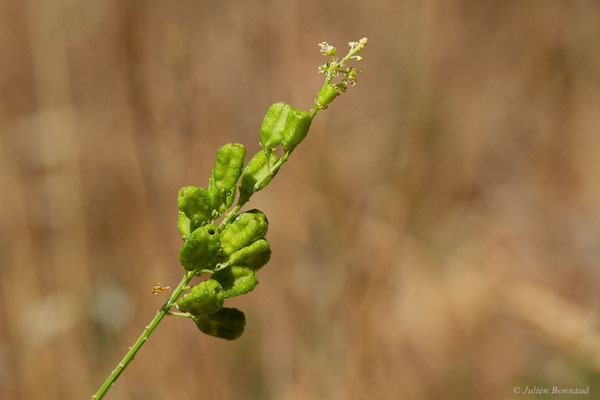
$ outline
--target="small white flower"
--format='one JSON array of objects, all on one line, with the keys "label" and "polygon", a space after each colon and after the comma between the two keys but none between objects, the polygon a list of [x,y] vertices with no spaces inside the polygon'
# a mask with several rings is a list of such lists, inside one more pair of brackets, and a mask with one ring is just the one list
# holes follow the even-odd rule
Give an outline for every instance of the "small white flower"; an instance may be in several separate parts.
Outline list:
[{"label": "small white flower", "polygon": [[336,48],[326,42],[322,42],[317,45],[319,45],[321,49],[321,53],[324,55],[328,55],[332,56],[335,54]]}]

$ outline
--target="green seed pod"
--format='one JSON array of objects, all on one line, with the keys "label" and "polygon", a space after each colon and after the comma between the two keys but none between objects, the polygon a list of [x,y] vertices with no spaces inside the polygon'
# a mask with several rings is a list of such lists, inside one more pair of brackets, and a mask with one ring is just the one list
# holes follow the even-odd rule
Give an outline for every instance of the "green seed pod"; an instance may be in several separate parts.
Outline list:
[{"label": "green seed pod", "polygon": [[[222,194],[218,190],[212,176],[209,180],[208,193],[210,204],[211,211],[211,215],[215,220],[220,215],[228,210],[234,202],[236,193],[235,186],[230,190]],[[212,213],[216,210],[216,214]]]},{"label": "green seed pod", "polygon": [[191,233],[191,220],[186,216],[184,212],[180,211],[178,211],[177,226],[177,228],[183,240],[187,240],[189,236]]},{"label": "green seed pod", "polygon": [[272,104],[267,111],[260,127],[260,139],[262,148],[268,152],[274,147],[281,144],[286,123],[287,114],[293,110],[291,106],[282,102],[277,102],[279,103]]},{"label": "green seed pod", "polygon": [[212,177],[216,188],[219,193],[226,197],[228,196],[227,192],[231,192],[234,188],[242,172],[246,151],[245,147],[241,144],[235,143],[229,143],[219,148],[217,153],[214,167],[212,171]]},{"label": "green seed pod", "polygon": [[[219,215],[222,213],[221,209],[224,205],[223,199],[218,191],[214,182],[214,178],[211,176],[209,179],[209,183],[207,191],[208,193],[211,210],[216,210]],[[213,216],[216,220],[217,217]]]},{"label": "green seed pod", "polygon": [[220,248],[220,235],[217,227],[213,224],[207,224],[193,231],[180,250],[180,262],[186,270],[195,270],[205,268],[209,266],[211,262],[219,252]]},{"label": "green seed pod", "polygon": [[266,239],[260,239],[235,252],[221,262],[224,266],[244,264],[256,271],[265,265],[269,261],[271,254],[271,250],[269,244]]},{"label": "green seed pod", "polygon": [[291,150],[301,142],[307,135],[312,119],[307,112],[300,110],[294,110],[288,113],[282,142],[284,150]]},{"label": "green seed pod", "polygon": [[221,245],[221,253],[226,256],[230,255],[255,241],[264,237],[268,228],[268,221],[266,217],[261,211],[255,209],[240,214],[220,233]]},{"label": "green seed pod", "polygon": [[225,298],[228,298],[242,295],[251,291],[255,288],[258,283],[254,273],[254,270],[248,266],[244,265],[234,265],[219,270],[212,275],[211,278],[219,282],[223,288],[223,293]]},{"label": "green seed pod", "polygon": [[[276,174],[278,171],[269,176],[269,172],[270,166],[274,165],[278,160],[278,157],[272,153],[268,153],[268,157],[269,162],[267,162],[267,153],[263,151],[258,151],[248,163],[242,173],[240,187],[240,196],[247,196],[255,192],[260,190],[266,186]],[[266,178],[259,187],[255,188],[255,184],[264,178]]]},{"label": "green seed pod", "polygon": [[208,280],[201,282],[180,298],[176,303],[179,310],[183,312],[188,312],[194,316],[200,316],[212,314],[222,309],[225,297],[222,285],[217,280],[209,279]]},{"label": "green seed pod", "polygon": [[243,333],[246,321],[244,313],[236,308],[222,308],[221,310],[213,314],[206,316],[202,316],[194,318],[194,321],[199,329],[205,334],[228,340],[234,340],[240,337]]},{"label": "green seed pod", "polygon": [[316,99],[318,107],[322,109],[326,108],[328,104],[332,102],[339,94],[337,87],[331,84],[325,83],[320,90],[318,94]]},{"label": "green seed pod", "polygon": [[192,228],[198,227],[203,223],[210,219],[211,215],[210,201],[207,193],[202,187],[188,186],[180,189],[177,203],[179,210],[183,211],[187,217],[191,220]]},{"label": "green seed pod", "polygon": [[235,188],[230,192],[229,191],[229,195],[227,195],[225,205],[226,209],[222,212],[224,212],[231,207],[235,199],[235,193],[236,195]]}]

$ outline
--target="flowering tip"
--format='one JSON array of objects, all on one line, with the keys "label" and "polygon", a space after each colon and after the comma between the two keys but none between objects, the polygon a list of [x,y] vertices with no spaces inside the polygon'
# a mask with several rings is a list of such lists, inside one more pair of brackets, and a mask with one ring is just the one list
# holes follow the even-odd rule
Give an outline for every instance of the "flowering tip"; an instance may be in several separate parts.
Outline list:
[{"label": "flowering tip", "polygon": [[335,54],[336,48],[326,42],[322,42],[318,44],[321,49],[321,53],[324,55],[328,55],[332,56]]},{"label": "flowering tip", "polygon": [[359,53],[366,45],[368,41],[368,40],[365,36],[358,41],[353,41],[348,43],[350,50],[351,53]]}]

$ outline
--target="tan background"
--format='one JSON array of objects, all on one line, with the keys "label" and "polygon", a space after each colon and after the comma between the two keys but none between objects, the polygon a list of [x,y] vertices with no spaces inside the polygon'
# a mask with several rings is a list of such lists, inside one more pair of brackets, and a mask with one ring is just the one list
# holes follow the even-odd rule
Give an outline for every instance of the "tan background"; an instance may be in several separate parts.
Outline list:
[{"label": "tan background", "polygon": [[273,260],[257,275],[261,283],[254,292],[229,302],[247,312],[247,329],[241,340],[229,343],[200,334],[189,320],[169,318],[158,329],[109,394],[108,399],[496,399],[537,398],[513,394],[513,387],[590,387],[589,399],[600,398],[600,294],[600,3],[596,1],[247,1],[0,1],[0,398],[5,399],[88,399],[167,297],[150,294],[154,284],[175,285],[182,272],[177,260],[180,241],[175,228],[177,190],[184,185],[206,185],[217,147],[229,141],[244,143],[251,155],[258,150],[258,126],[269,103],[282,100],[307,110],[323,79],[315,70],[324,60],[315,44],[326,39],[344,52],[347,41],[369,36],[359,84],[316,118],[309,136],[270,186],[251,201],[269,216]]}]

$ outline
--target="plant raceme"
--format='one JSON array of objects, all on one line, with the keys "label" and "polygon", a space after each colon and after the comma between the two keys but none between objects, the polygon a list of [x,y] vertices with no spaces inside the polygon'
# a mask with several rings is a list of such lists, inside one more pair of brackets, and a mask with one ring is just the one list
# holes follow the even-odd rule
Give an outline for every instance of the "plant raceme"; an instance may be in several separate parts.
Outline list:
[{"label": "plant raceme", "polygon": [[[260,150],[244,165],[247,149],[240,143],[228,143],[218,149],[214,166],[207,187],[186,186],[180,189],[177,199],[177,228],[184,242],[179,253],[179,260],[184,269],[183,278],[154,318],[110,375],[92,399],[102,399],[165,315],[173,315],[192,319],[199,330],[208,335],[228,340],[238,339],[243,333],[246,322],[244,313],[236,308],[223,307],[227,298],[243,295],[253,290],[258,283],[255,273],[269,261],[272,252],[266,237],[269,223],[264,213],[255,209],[239,213],[241,208],[248,202],[252,195],[267,186],[294,150],[306,137],[314,117],[318,111],[324,109],[340,94],[356,84],[357,69],[345,65],[350,60],[362,61],[362,57],[358,55],[367,44],[367,38],[354,42],[349,42],[349,51],[341,60],[335,56],[336,48],[324,42],[319,44],[322,54],[331,57],[331,61],[319,66],[319,72],[327,75],[309,112],[298,110],[281,101],[270,106],[260,126]],[[188,286],[193,278],[206,274],[210,276],[193,287]],[[280,158],[274,153],[280,145],[283,153]],[[166,289],[158,286],[153,290],[158,293]],[[222,217],[218,225],[214,222]],[[233,206],[238,192],[237,203]]]}]

